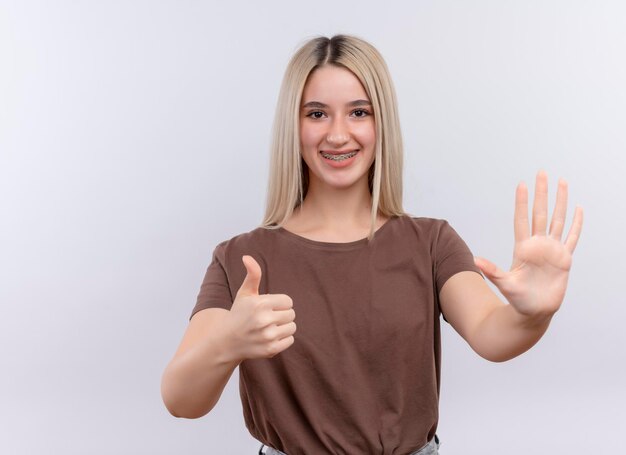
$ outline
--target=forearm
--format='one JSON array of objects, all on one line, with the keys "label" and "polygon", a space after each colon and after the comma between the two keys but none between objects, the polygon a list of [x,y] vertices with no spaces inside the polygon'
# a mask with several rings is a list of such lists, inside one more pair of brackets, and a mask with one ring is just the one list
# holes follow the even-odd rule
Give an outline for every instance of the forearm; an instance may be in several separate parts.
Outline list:
[{"label": "forearm", "polygon": [[165,405],[171,414],[177,417],[192,418],[198,418],[208,413],[218,401],[226,384],[239,363],[230,356],[225,340],[217,330],[208,338],[174,358],[166,368],[163,374],[161,386],[162,397]]},{"label": "forearm", "polygon": [[533,318],[525,316],[517,312],[511,304],[502,304],[493,309],[478,326],[475,333],[473,349],[485,359],[495,362],[502,362],[513,358],[525,352],[537,343],[546,331],[550,323],[552,315]]}]

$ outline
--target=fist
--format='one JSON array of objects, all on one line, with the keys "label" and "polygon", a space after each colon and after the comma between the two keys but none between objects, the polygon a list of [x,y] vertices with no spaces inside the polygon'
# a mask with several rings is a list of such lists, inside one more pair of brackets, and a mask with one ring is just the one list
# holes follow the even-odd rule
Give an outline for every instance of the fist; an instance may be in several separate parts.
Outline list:
[{"label": "fist", "polygon": [[254,258],[250,256],[243,256],[242,259],[247,271],[246,277],[237,293],[230,311],[230,317],[232,332],[232,344],[235,356],[240,360],[259,358],[270,358],[290,347],[294,342],[294,334],[296,330],[295,313],[292,299],[284,294],[269,294],[259,295],[259,289],[262,273],[261,268]]}]

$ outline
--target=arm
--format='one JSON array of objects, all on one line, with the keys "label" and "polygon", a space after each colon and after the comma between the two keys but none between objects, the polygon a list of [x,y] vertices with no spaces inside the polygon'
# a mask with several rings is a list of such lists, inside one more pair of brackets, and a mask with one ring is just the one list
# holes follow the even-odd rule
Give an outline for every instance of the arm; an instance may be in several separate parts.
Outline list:
[{"label": "arm", "polygon": [[486,359],[495,362],[500,362],[509,360],[523,353],[536,344],[546,331],[552,316],[534,318],[525,316],[517,312],[512,305],[504,304],[477,273],[468,271],[458,273],[446,281],[440,293],[440,306],[448,321],[452,326],[468,343],[477,354]]},{"label": "arm", "polygon": [[199,311],[192,317],[182,341],[170,364],[166,368],[162,378],[161,389],[163,401],[170,413],[177,417],[198,418],[208,413],[215,406],[235,368],[245,359],[271,358],[293,345],[296,328],[292,298],[283,294],[258,294],[262,271],[258,263],[250,256],[242,256],[247,272],[246,276],[238,291],[230,310],[219,308],[209,308]]},{"label": "arm", "polygon": [[475,258],[475,263],[496,286],[510,304],[506,306],[489,288],[484,280],[472,272],[460,272],[448,279],[440,290],[440,306],[448,321],[479,355],[491,361],[505,361],[517,356],[532,347],[546,331],[552,317],[560,307],[565,295],[573,254],[582,228],[583,210],[577,206],[571,228],[565,240],[561,242],[567,204],[567,183],[561,179],[557,192],[557,198],[550,228],[547,235],[547,175],[543,172],[538,172],[533,209],[532,236],[529,230],[527,189],[523,183],[517,187],[514,222],[515,242],[512,267],[507,273],[485,258]]},{"label": "arm", "polygon": [[227,336],[224,332],[224,322],[230,311],[219,308],[210,308],[198,312],[192,318],[177,351],[163,373],[161,385],[161,392],[164,403],[170,413],[176,417],[197,418],[207,414],[217,403],[225,386],[239,363],[230,353]]}]

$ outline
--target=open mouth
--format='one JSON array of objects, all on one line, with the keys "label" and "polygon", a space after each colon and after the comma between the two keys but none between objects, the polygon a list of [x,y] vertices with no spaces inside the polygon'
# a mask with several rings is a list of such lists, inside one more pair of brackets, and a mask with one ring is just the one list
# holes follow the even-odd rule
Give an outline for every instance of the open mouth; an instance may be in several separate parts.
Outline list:
[{"label": "open mouth", "polygon": [[358,150],[350,152],[341,154],[337,154],[327,153],[323,151],[320,151],[320,154],[325,158],[334,161],[342,161],[351,158],[357,154]]}]

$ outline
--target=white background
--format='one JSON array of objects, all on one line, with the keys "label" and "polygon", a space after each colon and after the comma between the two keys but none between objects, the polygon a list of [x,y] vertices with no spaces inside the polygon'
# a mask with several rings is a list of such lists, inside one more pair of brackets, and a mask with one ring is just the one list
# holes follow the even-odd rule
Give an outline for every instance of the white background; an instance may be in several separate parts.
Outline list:
[{"label": "white background", "polygon": [[198,420],[177,419],[168,414],[160,398],[160,376],[181,338],[215,244],[259,225],[265,201],[270,130],[279,86],[288,58],[305,40],[319,34],[352,33],[371,41],[386,58],[397,88],[405,145],[405,209],[414,215],[447,218],[474,252],[508,269],[513,247],[512,219],[515,184],[524,179],[532,189],[537,169],[548,171],[552,207],[556,178],[565,177],[570,183],[569,220],[576,203],[585,208],[585,226],[575,257],[566,300],[543,339],[529,352],[504,364],[485,362],[444,322],[440,433],[442,455],[483,454],[625,453],[626,401],[624,263],[626,222],[624,218],[626,130],[626,6],[621,1],[487,1],[345,2],[319,0],[315,2],[87,1],[0,1],[0,452],[9,454],[254,454],[259,445],[245,430],[235,374],[213,412]]}]

